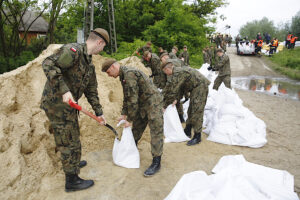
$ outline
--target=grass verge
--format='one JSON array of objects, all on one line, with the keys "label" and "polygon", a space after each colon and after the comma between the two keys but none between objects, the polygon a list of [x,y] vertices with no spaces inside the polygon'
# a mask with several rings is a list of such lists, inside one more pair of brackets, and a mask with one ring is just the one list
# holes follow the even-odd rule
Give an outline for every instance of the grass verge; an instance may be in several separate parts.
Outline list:
[{"label": "grass verge", "polygon": [[273,55],[272,57],[268,57],[268,60],[270,60],[272,64],[271,63],[271,67],[280,73],[285,75],[293,79],[300,80],[300,47],[298,47],[292,50],[286,49],[278,53]]}]

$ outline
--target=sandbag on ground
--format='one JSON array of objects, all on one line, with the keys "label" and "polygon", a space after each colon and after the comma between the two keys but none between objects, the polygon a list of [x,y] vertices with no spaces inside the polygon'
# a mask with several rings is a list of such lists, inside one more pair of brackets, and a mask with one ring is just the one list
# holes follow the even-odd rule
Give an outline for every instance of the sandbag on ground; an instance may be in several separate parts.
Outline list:
[{"label": "sandbag on ground", "polygon": [[[113,148],[112,153],[113,161],[116,165],[127,168],[139,168],[140,166],[140,157],[139,152],[135,143],[131,127],[126,127],[128,128],[123,128],[122,137],[120,141],[116,138],[115,139]],[[118,127],[126,121],[122,120],[121,120],[117,126]]]},{"label": "sandbag on ground", "polygon": [[185,134],[180,121],[177,110],[175,106],[169,105],[165,111],[164,116],[164,129],[165,143],[172,142],[181,142],[188,141],[189,139]]},{"label": "sandbag on ground", "polygon": [[294,179],[292,175],[286,171],[278,170],[247,162],[242,155],[231,155],[227,156],[223,156],[213,170],[212,170],[215,174],[208,176],[204,171],[196,171],[183,175],[171,192],[164,200],[197,200],[201,199],[210,200],[222,200],[226,199],[235,200],[283,200],[300,200],[294,190]]},{"label": "sandbag on ground", "polygon": [[[209,71],[207,69],[208,65],[204,64],[199,70],[200,74],[201,73],[211,81],[211,84],[209,86],[209,92],[207,102],[205,108],[203,125],[204,129],[203,132],[209,135],[207,139],[211,141],[230,145],[249,146],[247,147],[257,148],[261,147],[267,143],[266,136],[266,127],[265,123],[254,115],[248,108],[244,107],[242,101],[237,94],[234,89],[230,89],[225,87],[223,83],[222,84],[217,91],[212,89],[214,81],[217,76],[215,72]],[[183,106],[185,114],[184,117],[187,118],[187,111],[189,103],[190,102],[186,102]]]}]

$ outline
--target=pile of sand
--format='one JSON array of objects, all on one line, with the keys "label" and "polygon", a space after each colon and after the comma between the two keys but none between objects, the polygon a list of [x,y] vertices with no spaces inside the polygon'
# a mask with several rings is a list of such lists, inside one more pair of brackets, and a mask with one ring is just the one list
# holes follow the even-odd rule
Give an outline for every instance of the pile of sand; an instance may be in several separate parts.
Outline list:
[{"label": "pile of sand", "polygon": [[[49,132],[49,123],[43,111],[39,108],[41,96],[46,79],[41,65],[44,59],[55,52],[62,45],[50,45],[40,56],[26,65],[13,71],[0,76],[0,92],[1,96],[0,109],[0,199],[23,199],[30,198],[30,194],[39,190],[40,187],[48,187],[41,183],[43,178],[60,174],[63,176],[59,159],[59,153],[55,153],[55,146],[53,136]],[[121,110],[123,94],[121,85],[118,78],[116,79],[111,78],[101,71],[101,65],[106,59],[98,55],[93,57],[93,62],[96,68],[98,84],[98,90],[100,98],[100,102],[104,108],[104,114],[108,123],[115,126]],[[114,137],[111,131],[104,127],[100,127],[95,121],[80,113],[80,124],[83,153],[99,150],[107,148],[111,149]],[[126,63],[127,66],[134,66],[149,74],[149,70],[147,70],[137,57],[131,57],[121,61],[121,64]],[[91,108],[84,96],[78,103],[92,112]]]}]

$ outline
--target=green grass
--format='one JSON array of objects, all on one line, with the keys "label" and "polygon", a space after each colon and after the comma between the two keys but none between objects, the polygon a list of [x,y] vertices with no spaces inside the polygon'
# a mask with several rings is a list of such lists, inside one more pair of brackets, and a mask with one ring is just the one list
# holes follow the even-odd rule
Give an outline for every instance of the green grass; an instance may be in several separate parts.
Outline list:
[{"label": "green grass", "polygon": [[276,54],[275,54],[271,57],[268,59],[274,63],[272,66],[275,70],[293,79],[300,80],[300,47],[299,47],[292,50],[290,49],[285,49],[282,51]]}]

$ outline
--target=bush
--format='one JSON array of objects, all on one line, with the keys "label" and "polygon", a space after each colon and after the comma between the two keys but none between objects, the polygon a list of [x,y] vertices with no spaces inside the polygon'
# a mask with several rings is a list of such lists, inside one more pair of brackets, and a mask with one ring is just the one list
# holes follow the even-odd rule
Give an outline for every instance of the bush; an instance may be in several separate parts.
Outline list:
[{"label": "bush", "polygon": [[5,59],[2,55],[0,58],[0,73],[2,73],[10,71],[15,69],[26,64],[29,61],[33,60],[35,57],[31,51],[23,51],[20,56],[15,57],[11,57],[7,59]]}]

